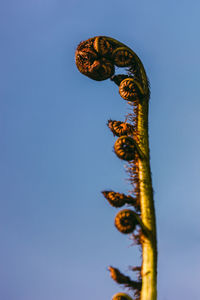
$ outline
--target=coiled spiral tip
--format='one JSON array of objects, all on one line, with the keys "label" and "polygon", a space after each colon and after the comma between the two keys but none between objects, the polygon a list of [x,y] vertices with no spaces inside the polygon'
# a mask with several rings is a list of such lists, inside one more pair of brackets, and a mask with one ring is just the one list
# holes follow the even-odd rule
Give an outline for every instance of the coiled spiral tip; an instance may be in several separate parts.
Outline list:
[{"label": "coiled spiral tip", "polygon": [[129,50],[129,49],[124,47],[120,47],[116,49],[115,49],[112,54],[112,57],[115,65],[119,67],[127,67],[133,64],[133,55]]},{"label": "coiled spiral tip", "polygon": [[109,120],[107,124],[107,125],[110,129],[114,135],[119,137],[125,135],[130,135],[134,133],[134,127],[132,125],[125,122],[118,121],[114,120]]},{"label": "coiled spiral tip", "polygon": [[93,46],[97,53],[103,56],[105,56],[111,54],[112,50],[113,50],[111,45],[107,39],[101,36],[98,36],[94,38],[94,41]]},{"label": "coiled spiral tip", "polygon": [[112,61],[107,55],[111,50],[111,46],[107,40],[102,37],[96,37],[80,43],[77,48],[75,55],[75,60],[78,70],[83,74],[94,80],[101,81],[109,78],[114,74],[115,70],[114,64]]},{"label": "coiled spiral tip", "polygon": [[128,234],[133,232],[135,228],[138,223],[137,218],[136,220],[135,214],[132,210],[126,209],[119,211],[115,218],[115,225],[116,227],[120,232],[124,234]]},{"label": "coiled spiral tip", "polygon": [[130,101],[132,102],[138,99],[139,93],[138,94],[138,89],[132,78],[127,78],[123,80],[122,80],[119,86],[119,92],[121,96],[124,100]]},{"label": "coiled spiral tip", "polygon": [[116,154],[120,159],[128,161],[133,160],[135,157],[136,149],[135,142],[133,139],[133,138],[126,136],[120,136],[116,141],[114,145],[114,150]]},{"label": "coiled spiral tip", "polygon": [[112,298],[112,300],[133,300],[133,298],[131,298],[128,294],[124,293],[119,293],[115,294]]}]

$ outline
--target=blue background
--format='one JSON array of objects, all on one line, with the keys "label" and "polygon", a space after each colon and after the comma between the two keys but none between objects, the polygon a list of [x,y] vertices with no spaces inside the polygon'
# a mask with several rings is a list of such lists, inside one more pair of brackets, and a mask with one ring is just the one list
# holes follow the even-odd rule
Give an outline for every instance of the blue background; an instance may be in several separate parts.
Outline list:
[{"label": "blue background", "polygon": [[95,82],[80,74],[76,68],[74,60],[75,49],[80,41],[98,35],[106,35],[117,39],[131,47],[139,56],[143,62],[151,83],[150,126],[151,165],[152,169],[158,231],[159,262],[158,267],[158,300],[199,300],[200,252],[200,201],[199,197],[200,177],[200,141],[199,136],[200,120],[199,81],[200,59],[199,21],[200,1],[181,0],[173,1],[147,0],[107,1],[75,0],[71,1],[55,0],[2,0],[0,6],[0,63],[1,67],[0,140],[0,191],[1,195],[0,208],[0,299],[5,300],[19,300],[110,299],[115,292],[124,291],[110,279],[107,267],[112,265],[131,275],[128,266],[140,264],[141,253],[128,237],[120,234],[113,226],[116,210],[105,201],[100,191],[110,189],[126,193],[130,190],[123,164],[113,153],[114,138],[105,125],[109,118],[123,120],[129,108],[119,95],[116,86],[109,81]]}]

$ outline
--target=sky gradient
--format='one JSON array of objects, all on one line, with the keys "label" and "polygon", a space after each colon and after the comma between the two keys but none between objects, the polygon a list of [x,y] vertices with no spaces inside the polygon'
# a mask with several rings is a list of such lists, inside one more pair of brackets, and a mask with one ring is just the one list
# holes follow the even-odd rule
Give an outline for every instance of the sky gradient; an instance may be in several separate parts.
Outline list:
[{"label": "sky gradient", "polygon": [[151,164],[156,208],[158,239],[158,300],[200,300],[199,278],[200,274],[200,199],[199,195],[200,179],[199,133],[200,125],[199,77],[200,63],[199,17],[200,1],[160,1],[128,0],[124,2],[111,0],[94,1],[32,0],[2,0],[0,6],[0,63],[1,67],[0,104],[0,191],[1,195],[0,208],[0,300],[45,300],[110,299],[115,292],[124,291],[110,279],[107,267],[112,265],[129,274],[128,267],[140,264],[140,254],[136,246],[132,247],[132,241],[118,232],[113,225],[116,212],[104,199],[100,192],[109,189],[127,193],[130,189],[122,162],[113,153],[114,137],[106,127],[107,119],[123,120],[129,108],[119,95],[117,87],[109,81],[95,82],[79,73],[74,62],[75,50],[80,41],[99,35],[110,36],[124,43],[135,51],[142,60],[151,84],[150,119],[149,127],[150,133]]}]

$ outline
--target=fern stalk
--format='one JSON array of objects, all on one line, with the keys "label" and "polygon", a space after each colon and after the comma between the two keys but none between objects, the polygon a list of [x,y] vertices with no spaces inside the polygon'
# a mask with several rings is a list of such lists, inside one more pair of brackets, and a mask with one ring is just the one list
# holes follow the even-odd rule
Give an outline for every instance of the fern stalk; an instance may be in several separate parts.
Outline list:
[{"label": "fern stalk", "polygon": [[[157,300],[157,254],[156,225],[152,183],[150,167],[149,142],[148,135],[148,110],[150,94],[148,81],[144,67],[138,56],[127,46],[112,38],[102,36],[98,36],[82,42],[78,45],[76,52],[76,64],[80,72],[92,79],[100,81],[110,78],[115,83],[119,86],[119,92],[122,98],[128,102],[133,108],[133,112],[127,116],[125,122],[108,120],[108,126],[117,138],[114,147],[116,155],[121,159],[127,161],[131,181],[133,185],[133,196],[111,191],[103,191],[102,193],[111,205],[117,208],[127,204],[132,206],[132,209],[125,209],[118,212],[115,219],[115,225],[120,232],[124,234],[132,233],[136,240],[136,244],[140,244],[142,248],[142,263],[141,267],[134,267],[133,270],[140,270],[138,282],[134,281],[127,276],[121,273],[118,269],[111,267],[109,268],[112,279],[128,288],[133,290],[135,299],[140,300]],[[113,296],[113,300],[128,300],[132,299],[128,294],[122,293],[118,293]],[[127,68],[128,74],[115,75],[115,67]],[[131,120],[132,124],[127,124],[127,119]],[[137,234],[133,233],[139,228]]]}]

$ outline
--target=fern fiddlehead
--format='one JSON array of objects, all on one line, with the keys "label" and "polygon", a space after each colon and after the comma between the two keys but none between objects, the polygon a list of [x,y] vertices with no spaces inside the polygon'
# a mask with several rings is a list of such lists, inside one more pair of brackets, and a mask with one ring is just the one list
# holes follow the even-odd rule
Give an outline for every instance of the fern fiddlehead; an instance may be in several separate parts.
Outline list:
[{"label": "fern fiddlehead", "polygon": [[[114,146],[114,150],[117,156],[128,163],[128,170],[133,188],[133,196],[109,191],[102,192],[105,197],[113,207],[121,207],[127,204],[133,209],[125,209],[118,212],[115,219],[115,226],[121,233],[126,234],[132,233],[138,228],[139,235],[133,234],[141,245],[142,249],[142,264],[140,268],[137,267],[133,268],[139,270],[140,276],[137,282],[133,281],[127,276],[123,275],[117,268],[109,267],[111,277],[118,283],[130,288],[134,291],[135,299],[146,300],[157,300],[157,254],[156,225],[150,165],[149,145],[148,134],[148,109],[150,94],[148,81],[144,67],[138,56],[128,47],[122,43],[112,38],[103,36],[98,36],[82,42],[78,45],[75,56],[76,64],[79,71],[83,74],[94,80],[101,81],[109,78],[119,86],[119,92],[121,96],[133,108],[133,112],[129,114],[124,122],[113,120],[108,120],[108,126],[114,135],[118,137]],[[113,296],[113,300],[128,300],[132,299],[128,294],[122,293],[118,293]],[[127,68],[127,75],[123,74],[115,75],[115,67]],[[131,124],[126,122],[127,118]]]}]

